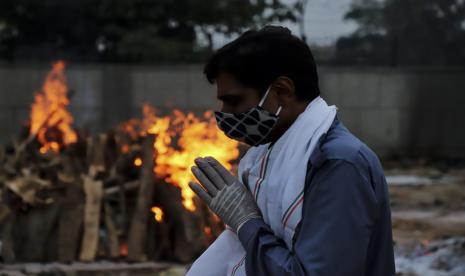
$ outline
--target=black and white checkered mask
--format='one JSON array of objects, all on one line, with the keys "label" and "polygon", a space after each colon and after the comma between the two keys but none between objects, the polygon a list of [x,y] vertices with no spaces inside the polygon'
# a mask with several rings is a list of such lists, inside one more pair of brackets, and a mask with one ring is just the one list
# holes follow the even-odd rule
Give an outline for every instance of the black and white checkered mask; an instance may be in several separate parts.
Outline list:
[{"label": "black and white checkered mask", "polygon": [[238,114],[227,113],[218,111],[215,111],[215,118],[220,129],[230,138],[243,142],[252,146],[260,145],[270,133],[278,120],[280,111],[283,108],[280,106],[275,114],[273,114],[262,108],[262,106],[270,90],[269,87],[258,105],[247,112]]}]

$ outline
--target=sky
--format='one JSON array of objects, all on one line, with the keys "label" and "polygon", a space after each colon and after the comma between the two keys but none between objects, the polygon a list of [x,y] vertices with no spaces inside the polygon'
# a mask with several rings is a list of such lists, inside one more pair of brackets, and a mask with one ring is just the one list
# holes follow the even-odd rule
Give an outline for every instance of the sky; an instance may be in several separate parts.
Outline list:
[{"label": "sky", "polygon": [[[310,44],[327,45],[334,42],[341,36],[349,34],[356,30],[357,25],[353,22],[343,20],[345,13],[349,10],[352,0],[308,0],[308,4],[305,19],[305,24],[307,39]],[[299,30],[295,24],[289,26],[293,33],[298,34]]]},{"label": "sky", "polygon": [[[339,37],[352,33],[357,27],[356,23],[343,20],[345,13],[348,11],[353,0],[308,0],[308,4],[305,17],[305,25],[308,44],[326,46],[333,44]],[[215,49],[234,39],[236,37],[227,38],[220,36],[216,36],[214,39]],[[282,24],[289,28],[295,35],[300,35],[300,31],[297,24],[286,23],[288,24]],[[296,0],[283,0],[282,3],[294,3]]]}]

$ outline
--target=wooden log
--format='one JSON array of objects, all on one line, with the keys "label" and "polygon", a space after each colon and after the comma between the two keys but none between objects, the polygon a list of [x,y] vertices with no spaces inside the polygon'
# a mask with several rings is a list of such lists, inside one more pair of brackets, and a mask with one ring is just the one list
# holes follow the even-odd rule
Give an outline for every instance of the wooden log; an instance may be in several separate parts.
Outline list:
[{"label": "wooden log", "polygon": [[199,255],[205,250],[208,243],[207,236],[205,232],[205,224],[203,223],[201,213],[197,211],[195,212],[191,212],[183,208],[181,213],[180,220],[177,224],[175,230],[180,237],[176,236],[174,247],[174,251],[177,262],[178,261],[186,263],[193,261],[194,258]]},{"label": "wooden log", "polygon": [[103,180],[100,179],[104,170],[103,145],[105,142],[106,137],[104,135],[100,135],[97,139],[93,138],[89,138],[87,144],[87,159],[89,166],[87,175],[82,175],[83,182],[86,199],[85,198],[84,217],[84,236],[83,234],[80,256],[80,261],[93,261],[95,258],[97,253],[99,241],[98,237],[101,207],[101,201],[103,194]]},{"label": "wooden log", "polygon": [[147,233],[147,223],[150,217],[150,209],[152,202],[152,198],[154,182],[154,175],[153,171],[154,165],[154,150],[153,146],[155,139],[155,135],[147,135],[144,140],[142,146],[143,150],[141,174],[140,178],[141,180],[137,198],[136,207],[133,213],[132,220],[129,232],[128,243],[128,254],[127,259],[130,261],[144,261],[146,258],[145,245]]},{"label": "wooden log", "polygon": [[78,131],[78,142],[67,146],[62,149],[57,157],[58,165],[58,169],[55,177],[49,173],[50,169],[44,168],[46,175],[56,178],[56,183],[60,183],[63,188],[63,196],[58,199],[62,205],[58,221],[57,230],[56,250],[57,254],[56,260],[63,262],[70,262],[78,260],[80,256],[80,248],[82,244],[84,216],[84,212],[86,196],[83,187],[83,182],[81,175],[85,174],[87,168],[86,160],[87,154],[86,147],[89,140],[83,131]]},{"label": "wooden log", "polygon": [[159,260],[159,252],[158,250],[162,241],[166,240],[166,238],[164,239],[158,239],[157,235],[159,234],[158,228],[159,228],[157,224],[162,223],[155,220],[156,219],[152,216],[153,219],[149,219],[148,224],[148,231],[149,235],[147,237],[147,258],[150,260]]},{"label": "wooden log", "polygon": [[40,178],[36,176],[32,175],[26,175],[28,176],[19,177],[5,182],[6,187],[17,195],[25,202],[31,205],[45,204],[47,202],[37,196],[38,192],[43,189],[51,186],[51,182]]},{"label": "wooden log", "polygon": [[56,109],[49,113],[38,129],[35,133],[32,133],[23,141],[19,145],[16,149],[15,154],[16,152],[14,159],[18,159],[19,157],[24,151],[28,146],[30,144],[37,138],[37,136],[42,128],[46,127],[49,121],[53,116],[59,109],[57,107]]},{"label": "wooden log", "polygon": [[99,173],[100,174],[104,172],[105,170],[104,146],[106,142],[106,134],[102,134],[96,139],[94,138],[88,139],[87,154],[88,170],[88,174],[93,177],[96,178],[100,177]]},{"label": "wooden log", "polygon": [[106,143],[105,143],[103,152],[104,154],[105,167],[107,172],[109,172],[116,162],[121,155],[121,151],[118,146],[118,144],[116,138],[116,133],[111,130],[106,133]]},{"label": "wooden log", "polygon": [[[0,201],[0,227],[6,219],[7,219],[11,212],[10,208],[7,205]],[[3,195],[2,194],[3,191],[0,188],[0,197],[1,199]]]},{"label": "wooden log", "polygon": [[[121,219],[120,229],[122,230],[122,236],[126,239],[127,239],[129,230],[129,221],[128,216],[126,194],[126,190],[124,185],[121,180],[118,183],[118,205],[120,213]],[[140,180],[139,182],[138,180],[138,186],[139,184]]]},{"label": "wooden log", "polygon": [[2,227],[2,253],[3,261],[6,263],[13,263],[17,261],[16,255],[15,252],[15,240],[13,234],[14,223],[15,221],[16,216],[14,212],[10,212],[4,220]]},{"label": "wooden log", "polygon": [[119,256],[119,245],[117,229],[113,220],[113,212],[111,207],[109,203],[105,203],[104,205],[105,219],[105,224],[107,232],[108,240],[108,245],[109,257],[112,258],[118,258]]},{"label": "wooden log", "polygon": [[57,172],[57,176],[61,182],[71,185],[77,183],[82,182],[80,176],[84,173],[86,173],[86,169],[80,164],[82,161],[77,159],[73,154],[73,152],[68,151],[60,156],[60,164],[62,168],[61,170]]},{"label": "wooden log", "polygon": [[208,244],[206,236],[204,232],[204,224],[199,214],[200,209],[193,213],[185,209],[182,204],[181,197],[181,190],[176,186],[160,181],[155,186],[155,199],[154,203],[164,211],[165,217],[162,224],[157,224],[156,233],[158,240],[158,250],[156,255],[160,258],[173,260],[179,262],[190,262],[204,250]]},{"label": "wooden log", "polygon": [[120,190],[123,190],[123,192],[128,191],[130,191],[139,188],[139,185],[140,181],[138,180],[133,180],[135,181],[128,182],[122,185],[123,187],[120,186],[120,185],[109,187],[104,190],[104,195],[105,197],[110,196],[116,193],[120,192]]},{"label": "wooden log", "polygon": [[162,223],[156,225],[155,234],[157,244],[153,254],[155,259],[162,259],[177,260],[175,253],[175,244],[177,239],[183,239],[178,228],[179,227],[183,227],[182,223],[181,214],[182,210],[181,195],[179,188],[160,180],[156,182],[154,195],[155,197],[154,204],[163,210],[164,216]]},{"label": "wooden log", "polygon": [[75,184],[70,184],[66,189],[66,193],[62,201],[62,207],[59,218],[57,234],[58,238],[57,243],[57,260],[61,262],[71,262],[77,260],[80,243],[80,238],[82,234],[82,227],[84,216],[84,199],[85,197],[82,188]]},{"label": "wooden log", "polygon": [[131,208],[128,205],[128,195],[132,194],[133,191],[137,191],[140,182],[139,169],[134,167],[134,160],[132,156],[126,153],[119,152],[119,156],[109,169],[109,175],[105,182],[106,187],[105,190],[105,198],[108,199],[116,198],[117,206],[115,210],[118,216],[117,225],[121,233],[121,237],[126,240],[127,239],[130,226],[130,220],[128,214]]},{"label": "wooden log", "polygon": [[80,261],[93,261],[96,257],[98,246],[98,236],[100,216],[101,202],[103,185],[103,181],[99,180],[95,180],[89,176],[83,175],[83,179],[84,189],[86,197],[84,211],[84,234],[82,239],[82,243],[80,255]]},{"label": "wooden log", "polygon": [[[117,205],[114,212],[117,214],[117,226],[121,234],[122,239],[127,240],[131,222],[129,215],[136,204],[135,200],[131,205],[127,205],[133,201],[133,192],[139,188],[140,168],[134,165],[135,158],[141,156],[141,144],[132,144],[127,134],[118,132],[108,134],[110,140],[107,144],[106,149],[106,162],[109,175],[106,179],[105,184],[106,189],[105,196],[107,200],[116,199]],[[112,162],[108,161],[112,156]]]},{"label": "wooden log", "polygon": [[58,215],[61,207],[60,204],[54,203],[49,205],[32,208],[16,213],[16,218],[14,230],[15,242],[15,249],[17,257],[17,261],[30,262],[42,262],[53,261],[56,256],[56,247],[54,246],[56,243],[56,227],[58,219]]}]

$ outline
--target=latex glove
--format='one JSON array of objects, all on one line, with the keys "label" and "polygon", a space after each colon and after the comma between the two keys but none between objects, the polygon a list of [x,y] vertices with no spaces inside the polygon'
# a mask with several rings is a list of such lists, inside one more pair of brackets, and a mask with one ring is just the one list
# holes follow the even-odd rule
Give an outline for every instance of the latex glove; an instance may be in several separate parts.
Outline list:
[{"label": "latex glove", "polygon": [[192,172],[205,189],[205,191],[197,182],[190,182],[189,185],[192,190],[207,204],[210,209],[222,219],[224,223],[231,227],[237,233],[242,225],[249,220],[255,218],[261,218],[261,213],[253,197],[247,188],[234,176],[215,159],[211,157],[205,158],[197,158],[195,161],[196,165],[191,168]]}]

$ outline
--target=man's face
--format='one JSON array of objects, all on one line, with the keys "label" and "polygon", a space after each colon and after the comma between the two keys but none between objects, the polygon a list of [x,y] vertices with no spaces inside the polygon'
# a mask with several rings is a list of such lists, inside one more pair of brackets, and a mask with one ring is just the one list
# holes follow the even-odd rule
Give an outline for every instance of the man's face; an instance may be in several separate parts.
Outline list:
[{"label": "man's face", "polygon": [[[228,73],[220,73],[216,79],[217,89],[217,97],[220,102],[222,112],[237,114],[246,112],[258,105],[262,97],[259,91],[255,89],[241,85],[234,76]],[[286,119],[287,115],[286,112],[282,112],[278,121],[270,134],[264,142],[274,141],[280,136],[281,132],[285,131]],[[283,111],[285,109],[282,103],[279,103],[278,95],[271,90],[270,91],[263,105],[264,109],[274,114],[278,110],[279,106],[283,106]]]}]

